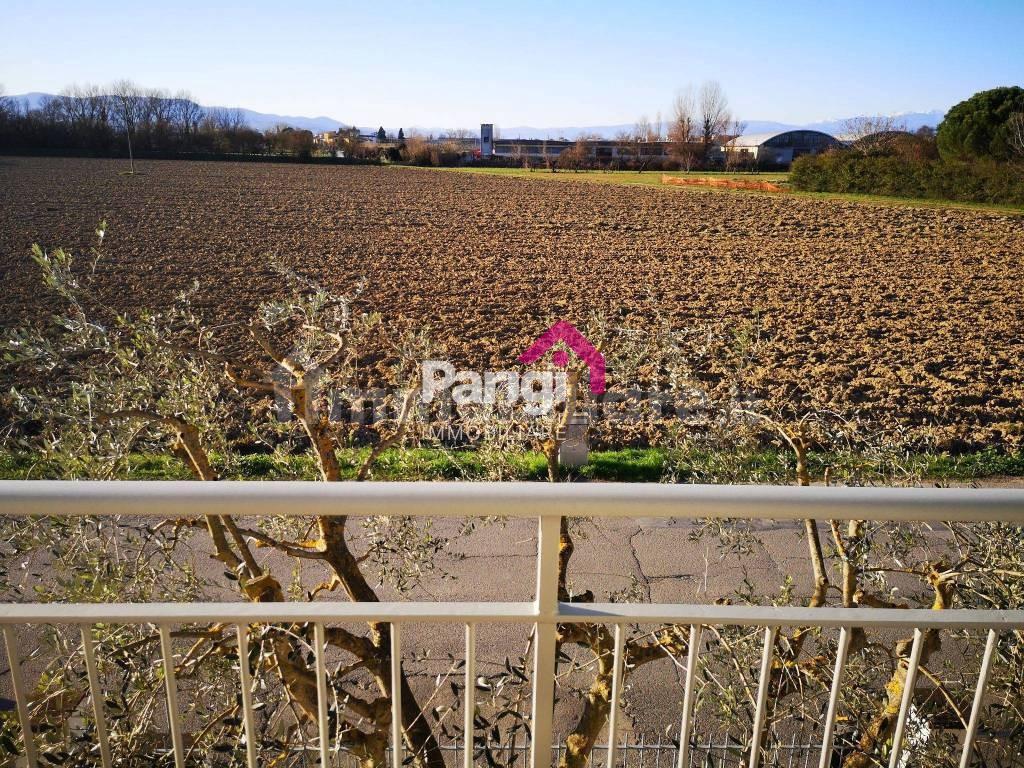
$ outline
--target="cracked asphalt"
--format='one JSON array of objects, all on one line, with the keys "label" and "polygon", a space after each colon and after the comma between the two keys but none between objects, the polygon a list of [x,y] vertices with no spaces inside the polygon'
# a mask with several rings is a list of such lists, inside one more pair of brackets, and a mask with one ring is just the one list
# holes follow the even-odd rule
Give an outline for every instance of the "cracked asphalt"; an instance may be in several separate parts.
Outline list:
[{"label": "cracked asphalt", "polygon": [[[753,529],[763,546],[742,555],[721,556],[716,535],[693,540],[694,524],[689,521],[598,519],[584,524],[569,570],[569,587],[575,595],[591,589],[599,602],[614,599],[634,602],[711,603],[725,599],[739,600],[737,593],[749,591],[777,597],[788,575],[793,578],[795,599],[809,595],[812,576],[800,523],[757,523]],[[427,600],[519,601],[533,599],[535,573],[536,521],[513,520],[482,528],[469,537],[456,539],[440,562],[448,578],[432,578],[408,598]],[[644,738],[648,743],[677,734],[683,694],[684,660],[656,661],[632,672],[625,692],[622,729],[632,739]],[[416,688],[421,695],[429,695],[439,674],[447,668],[447,653],[462,655],[461,628],[420,624],[404,630],[403,638],[409,648],[430,649],[438,663],[421,663]],[[478,629],[478,667],[480,674],[494,673],[504,666],[506,656],[519,657],[527,646],[528,628],[483,626]],[[565,683],[590,684],[584,673],[563,680],[556,712],[555,731],[565,733],[575,721],[581,706]],[[698,702],[698,729],[712,727],[703,707]],[[654,627],[638,627],[632,634],[648,631]]]}]

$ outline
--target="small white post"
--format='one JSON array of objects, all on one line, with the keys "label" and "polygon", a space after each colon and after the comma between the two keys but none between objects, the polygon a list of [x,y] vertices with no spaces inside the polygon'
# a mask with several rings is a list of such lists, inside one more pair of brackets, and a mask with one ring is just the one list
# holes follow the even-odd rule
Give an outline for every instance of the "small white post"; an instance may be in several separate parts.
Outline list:
[{"label": "small white post", "polygon": [[4,626],[3,633],[10,669],[12,686],[22,732],[27,764],[28,768],[38,768],[38,757],[28,709],[28,695],[26,691],[22,674],[20,656],[17,649],[14,627]]},{"label": "small white post", "polygon": [[983,700],[991,669],[992,660],[997,639],[997,632],[993,629],[989,630],[980,670],[968,726],[965,737],[963,750],[959,764],[960,768],[967,768],[970,760],[979,724]]},{"label": "small white post", "polygon": [[101,761],[103,768],[111,768],[112,763],[107,728],[105,720],[105,706],[103,693],[100,685],[90,624],[82,624],[81,629],[84,655],[93,706],[98,744],[100,749]]},{"label": "small white post", "polygon": [[316,668],[318,703],[318,724],[320,760],[322,768],[328,768],[330,761],[330,737],[328,713],[328,682],[325,655],[325,632],[322,623],[316,622],[314,627],[315,660]]},{"label": "small white post", "polygon": [[403,726],[402,722],[401,669],[400,624],[392,621],[390,625],[391,633],[391,691],[392,695],[391,708],[392,721],[391,726],[392,756],[392,768],[402,768],[403,762]]},{"label": "small white post", "polygon": [[589,428],[590,420],[588,415],[576,413],[570,416],[567,422],[563,439],[559,447],[558,461],[560,465],[570,468],[578,468],[586,465],[589,458]]},{"label": "small white post", "polygon": [[907,719],[914,695],[919,664],[923,648],[923,632],[919,629],[915,629],[913,640],[899,713],[893,737],[889,768],[898,768],[901,754]]},{"label": "small white post", "polygon": [[758,693],[754,721],[752,731],[752,745],[749,763],[749,768],[758,768],[760,761],[760,748],[762,732],[765,724],[768,689],[775,640],[778,628],[773,626],[766,628],[764,645],[761,664]]},{"label": "small white post", "polygon": [[165,625],[159,625],[159,631],[166,690],[169,727],[171,732],[175,764],[176,768],[184,768],[184,748],[178,701],[173,650],[169,628]]},{"label": "small white post", "polygon": [[240,675],[240,682],[246,743],[247,763],[248,768],[257,768],[257,755],[256,736],[251,689],[252,685],[249,663],[248,625],[240,624],[236,628]]},{"label": "small white post", "polygon": [[612,684],[608,730],[608,739],[607,768],[614,768],[617,761],[618,744],[617,740],[619,708],[619,702],[621,695],[623,668],[624,633],[622,624],[614,624],[614,642]]},{"label": "small white post", "polygon": [[687,768],[689,764],[690,741],[692,734],[692,717],[694,706],[696,673],[702,633],[702,625],[691,625],[690,630],[686,670],[687,677],[685,683],[682,720],[680,734],[680,743],[677,764],[677,768]]},{"label": "small white post", "polygon": [[476,673],[475,654],[475,623],[466,623],[465,628],[465,645],[466,649],[464,709],[464,768],[473,768],[474,758],[474,730]]},{"label": "small white post", "polygon": [[535,613],[536,617],[534,651],[531,763],[531,768],[548,768],[551,764],[552,727],[554,703],[554,690],[556,659],[556,619],[558,607],[558,560],[560,537],[560,518],[556,516],[542,516],[539,521]]},{"label": "small white post", "polygon": [[819,763],[819,768],[829,768],[831,760],[834,737],[835,720],[836,720],[841,678],[850,645],[851,633],[847,627],[841,627],[840,632],[833,678],[824,727],[824,733],[821,753]]}]

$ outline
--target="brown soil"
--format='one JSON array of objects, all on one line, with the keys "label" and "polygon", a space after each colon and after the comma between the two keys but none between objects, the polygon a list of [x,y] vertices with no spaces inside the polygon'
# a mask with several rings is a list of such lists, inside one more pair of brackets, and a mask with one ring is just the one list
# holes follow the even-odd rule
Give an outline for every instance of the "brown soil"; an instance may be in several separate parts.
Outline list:
[{"label": "brown soil", "polygon": [[269,262],[274,256],[343,292],[362,279],[368,306],[426,324],[458,365],[508,367],[552,317],[577,321],[595,309],[637,326],[667,316],[675,328],[736,325],[758,316],[766,339],[752,382],[758,395],[776,404],[802,398],[921,436],[934,435],[942,446],[1024,441],[1024,218],[975,211],[871,206],[845,202],[521,179],[392,168],[173,162],[140,163],[144,175],[121,176],[125,164],[110,160],[0,159],[0,279],[4,293],[0,325],[7,327],[49,309],[27,252],[32,242],[81,250],[92,244],[92,229],[104,217],[110,225],[100,276],[103,299],[120,308],[163,305],[194,280],[201,280],[200,302],[218,324],[244,320],[257,302],[286,290]]}]

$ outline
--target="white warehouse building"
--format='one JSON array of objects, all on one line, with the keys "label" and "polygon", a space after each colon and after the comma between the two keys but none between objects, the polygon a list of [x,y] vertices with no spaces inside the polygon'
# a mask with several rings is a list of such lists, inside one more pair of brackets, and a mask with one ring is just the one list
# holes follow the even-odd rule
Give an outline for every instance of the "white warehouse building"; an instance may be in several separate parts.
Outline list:
[{"label": "white warehouse building", "polygon": [[765,133],[747,134],[736,137],[724,145],[725,152],[740,160],[748,160],[755,165],[778,166],[788,166],[796,158],[802,155],[815,154],[843,146],[841,142],[829,134],[820,131],[804,129],[797,129]]}]

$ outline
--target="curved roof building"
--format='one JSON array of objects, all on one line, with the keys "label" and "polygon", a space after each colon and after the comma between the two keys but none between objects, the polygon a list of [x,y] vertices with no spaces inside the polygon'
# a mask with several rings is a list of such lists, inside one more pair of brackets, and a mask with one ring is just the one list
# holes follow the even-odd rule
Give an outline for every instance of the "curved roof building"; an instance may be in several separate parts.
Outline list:
[{"label": "curved roof building", "polygon": [[842,143],[835,137],[821,131],[806,129],[794,129],[782,131],[741,135],[726,143],[725,151],[747,157],[759,165],[788,165],[794,158],[807,154],[816,154],[832,149],[841,147]]}]

